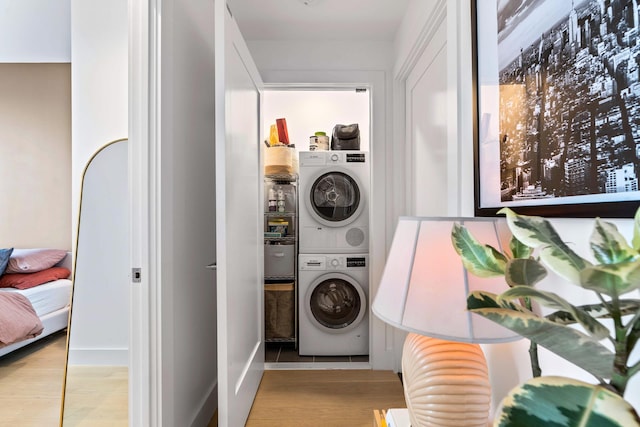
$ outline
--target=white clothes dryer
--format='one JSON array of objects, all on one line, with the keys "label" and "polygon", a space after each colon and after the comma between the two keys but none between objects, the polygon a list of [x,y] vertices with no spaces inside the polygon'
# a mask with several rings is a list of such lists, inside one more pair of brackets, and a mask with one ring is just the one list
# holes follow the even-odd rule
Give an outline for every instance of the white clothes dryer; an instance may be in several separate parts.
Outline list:
[{"label": "white clothes dryer", "polygon": [[328,356],[369,355],[369,271],[367,254],[299,254],[299,311],[299,354],[311,356]]},{"label": "white clothes dryer", "polygon": [[361,151],[304,151],[299,153],[299,185],[300,189],[299,238],[299,253],[309,254],[314,253],[369,253],[369,214],[368,201],[370,188],[369,153]]}]

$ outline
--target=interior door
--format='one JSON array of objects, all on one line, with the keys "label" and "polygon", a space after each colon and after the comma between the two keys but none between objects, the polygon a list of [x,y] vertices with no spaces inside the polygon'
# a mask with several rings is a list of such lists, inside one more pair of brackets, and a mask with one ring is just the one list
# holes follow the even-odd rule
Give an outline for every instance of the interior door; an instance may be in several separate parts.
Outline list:
[{"label": "interior door", "polygon": [[215,37],[216,103],[215,121],[216,127],[216,200],[218,335],[218,418],[220,427],[244,426],[264,370],[263,288],[262,199],[260,120],[261,80],[238,28],[223,1],[216,1],[215,18],[216,22]]}]

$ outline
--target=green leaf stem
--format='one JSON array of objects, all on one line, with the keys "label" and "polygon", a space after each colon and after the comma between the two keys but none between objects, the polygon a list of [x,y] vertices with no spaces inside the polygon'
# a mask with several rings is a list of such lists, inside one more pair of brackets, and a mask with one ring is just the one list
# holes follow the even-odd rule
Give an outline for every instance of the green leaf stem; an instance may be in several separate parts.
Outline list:
[{"label": "green leaf stem", "polygon": [[[578,306],[578,308],[593,318],[612,318],[611,313],[607,307],[607,303],[601,303],[599,304],[590,304]],[[640,308],[640,300],[632,299],[623,299],[618,301],[619,308],[621,317],[639,312]],[[576,321],[572,314],[562,310],[559,310],[544,317],[556,323],[565,324],[575,324]]]}]

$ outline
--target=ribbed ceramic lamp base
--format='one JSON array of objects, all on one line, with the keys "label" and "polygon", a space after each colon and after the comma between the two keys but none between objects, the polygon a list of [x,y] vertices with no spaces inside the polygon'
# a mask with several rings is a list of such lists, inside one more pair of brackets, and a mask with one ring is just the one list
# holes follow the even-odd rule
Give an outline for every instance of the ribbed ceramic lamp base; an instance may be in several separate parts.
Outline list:
[{"label": "ribbed ceramic lamp base", "polygon": [[410,416],[412,427],[487,427],[490,406],[491,392],[486,361],[480,345],[447,341],[411,333],[407,337],[403,348],[402,369],[405,397]]}]

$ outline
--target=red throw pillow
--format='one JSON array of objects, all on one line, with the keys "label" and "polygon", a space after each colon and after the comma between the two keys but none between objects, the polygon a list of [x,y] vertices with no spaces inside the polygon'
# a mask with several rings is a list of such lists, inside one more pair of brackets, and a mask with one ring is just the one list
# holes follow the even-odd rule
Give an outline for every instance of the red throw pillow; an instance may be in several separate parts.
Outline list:
[{"label": "red throw pillow", "polygon": [[13,273],[5,274],[0,277],[0,288],[6,288],[10,287],[18,289],[28,289],[42,284],[48,282],[69,277],[70,272],[67,268],[61,267],[53,267],[34,273]]}]

